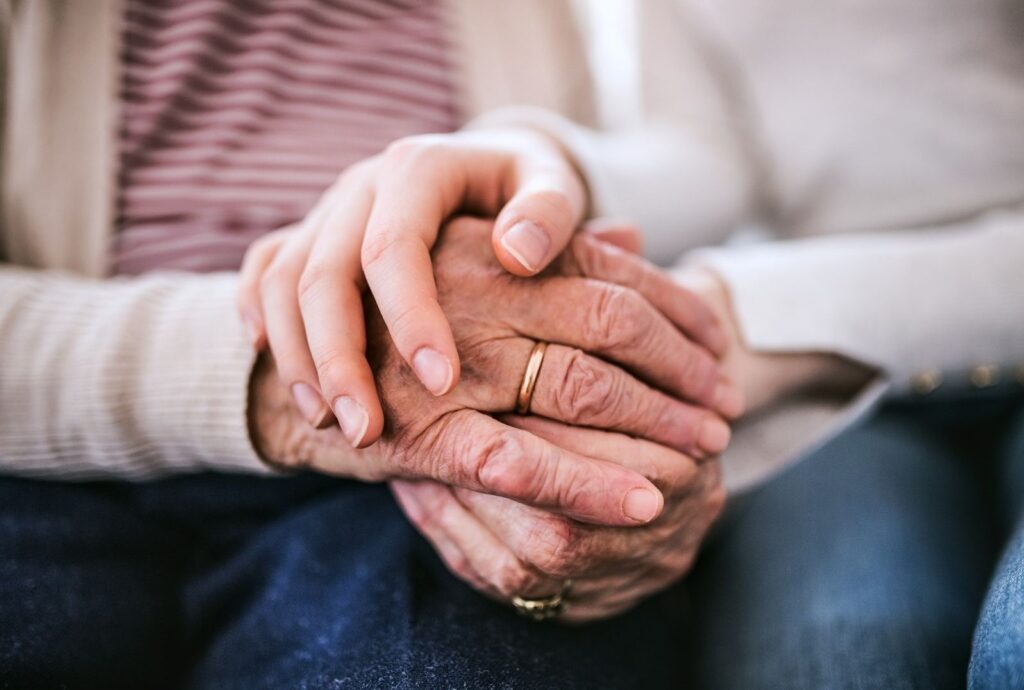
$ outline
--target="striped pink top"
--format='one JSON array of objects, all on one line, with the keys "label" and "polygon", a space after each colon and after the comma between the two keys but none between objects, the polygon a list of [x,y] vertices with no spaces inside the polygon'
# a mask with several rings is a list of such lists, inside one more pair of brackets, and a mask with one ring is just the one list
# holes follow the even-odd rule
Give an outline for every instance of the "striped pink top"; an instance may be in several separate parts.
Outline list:
[{"label": "striped pink top", "polygon": [[344,167],[376,153],[396,138],[416,133],[451,131],[458,121],[440,0],[128,0],[124,21],[123,67],[118,216],[119,227],[112,253],[112,272],[132,274],[159,268],[207,271],[238,268],[246,247],[256,236],[300,219]]}]

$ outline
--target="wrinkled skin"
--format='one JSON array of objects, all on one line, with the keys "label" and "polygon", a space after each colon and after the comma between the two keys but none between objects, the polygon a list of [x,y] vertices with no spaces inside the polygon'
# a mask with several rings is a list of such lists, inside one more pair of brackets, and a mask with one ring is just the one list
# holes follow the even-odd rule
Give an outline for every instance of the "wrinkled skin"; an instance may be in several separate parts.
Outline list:
[{"label": "wrinkled skin", "polygon": [[[506,274],[493,258],[488,242],[490,223],[464,219],[449,226],[433,254],[439,299],[451,324],[463,363],[462,380],[447,396],[435,397],[422,388],[393,346],[381,318],[371,306],[367,315],[368,349],[387,421],[381,440],[366,450],[352,451],[336,428],[316,432],[304,422],[275,376],[272,359],[265,358],[254,377],[253,432],[264,455],[274,463],[371,480],[435,480],[395,482],[395,492],[408,514],[436,545],[455,572],[486,593],[500,597],[549,592],[565,576],[577,578],[570,619],[581,620],[615,613],[678,578],[689,567],[698,544],[723,502],[716,462],[710,458],[722,450],[729,437],[720,416],[708,408],[722,407],[723,381],[714,358],[684,334],[706,327],[712,317],[692,293],[682,290],[641,260],[583,234],[574,239],[568,252],[541,276],[526,280]],[[512,411],[525,363],[536,339],[551,342],[535,391],[531,412],[549,419],[490,416]],[[636,489],[654,494],[654,501],[632,500]]]},{"label": "wrinkled skin", "polygon": [[706,533],[721,512],[725,499],[717,458],[698,462],[665,447],[619,434],[574,428],[534,417],[508,421],[558,443],[596,457],[614,458],[650,478],[666,497],[662,515],[648,525],[624,528],[589,525],[548,511],[531,508],[505,498],[456,489],[432,481],[393,481],[391,489],[410,519],[433,544],[453,573],[487,596],[506,602],[516,595],[543,596],[559,591],[565,577],[574,582],[562,620],[579,623],[618,614],[674,583],[689,571]]}]

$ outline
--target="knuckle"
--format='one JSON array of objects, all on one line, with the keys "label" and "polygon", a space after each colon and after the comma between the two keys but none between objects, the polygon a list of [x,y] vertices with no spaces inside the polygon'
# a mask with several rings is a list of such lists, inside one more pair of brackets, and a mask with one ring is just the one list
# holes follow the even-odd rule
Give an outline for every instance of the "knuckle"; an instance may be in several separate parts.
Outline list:
[{"label": "knuckle", "polygon": [[[408,300],[399,301],[389,301],[394,306],[390,317],[391,323],[389,330],[396,346],[401,350],[414,343],[407,342],[407,338],[413,337],[415,333],[420,332],[425,322],[425,304]],[[381,297],[379,304],[385,302],[385,298]]]},{"label": "knuckle", "polygon": [[249,260],[261,258],[271,251],[276,244],[277,240],[274,231],[263,235],[253,241],[249,246],[245,254],[243,265]]},{"label": "knuckle", "polygon": [[538,579],[516,558],[510,556],[500,560],[494,567],[494,571],[490,579],[495,588],[505,597],[512,597],[523,594],[531,590]]},{"label": "knuckle", "polygon": [[456,507],[456,502],[453,498],[452,500],[434,502],[433,511],[437,525],[447,532],[457,532],[463,524],[463,517]]},{"label": "knuckle", "polygon": [[379,231],[375,232],[368,232],[362,244],[360,255],[362,265],[364,269],[370,268],[393,250],[399,240],[399,236],[393,233],[385,231]]},{"label": "knuckle", "polygon": [[333,392],[339,389],[347,379],[346,372],[350,370],[349,365],[353,355],[352,351],[341,348],[329,348],[314,354],[314,363],[321,386],[325,396],[329,399],[333,398]]},{"label": "knuckle", "polygon": [[580,569],[577,561],[579,541],[577,529],[567,520],[553,515],[551,518],[538,520],[530,529],[527,542],[530,546],[529,562],[542,572],[557,577],[567,577],[577,573]]},{"label": "knuckle", "polygon": [[507,495],[522,496],[531,494],[536,479],[526,472],[527,466],[520,461],[525,453],[522,445],[515,435],[508,432],[499,432],[494,434],[471,451],[470,467],[475,471],[477,483],[490,491]]},{"label": "knuckle", "polygon": [[460,551],[452,550],[445,558],[450,571],[465,582],[473,582],[476,578],[468,557]]},{"label": "knuckle", "polygon": [[431,511],[418,511],[412,514],[407,513],[408,518],[421,533],[426,534],[435,528],[435,517]]},{"label": "knuckle", "polygon": [[622,394],[621,387],[616,378],[603,371],[595,360],[579,350],[574,350],[569,353],[563,377],[556,396],[556,409],[563,420],[573,422],[588,421],[592,422],[605,418],[608,410],[614,409]]},{"label": "knuckle", "polygon": [[593,476],[580,476],[562,463],[552,461],[549,450],[541,446],[528,455],[520,440],[512,434],[504,432],[495,435],[476,450],[473,462],[479,484],[492,493],[516,499],[529,505],[571,507],[582,503],[588,494],[601,489]]},{"label": "knuckle", "polygon": [[297,287],[300,304],[307,304],[321,296],[335,269],[320,263],[310,263],[305,267],[300,275]]},{"label": "knuckle", "polygon": [[385,149],[384,156],[391,165],[398,167],[417,167],[423,164],[433,162],[444,147],[442,143],[443,139],[435,135],[416,135],[401,138],[393,142]]},{"label": "knuckle", "polygon": [[345,168],[340,174],[332,187],[332,191],[341,189],[357,180],[371,175],[379,163],[379,156],[374,156],[369,158],[363,159]]},{"label": "knuckle", "polygon": [[422,240],[412,235],[391,229],[384,229],[378,228],[367,232],[360,251],[360,259],[364,271],[370,270],[382,260],[403,250],[403,246],[411,251],[418,245],[423,245]]},{"label": "knuckle", "polygon": [[586,322],[586,329],[584,334],[588,342],[607,348],[628,347],[641,337],[647,326],[644,307],[644,300],[632,289],[618,285],[602,284],[593,301]]},{"label": "knuckle", "polygon": [[265,295],[270,294],[286,286],[289,274],[287,266],[281,260],[273,260],[259,279],[259,290],[261,295]]}]

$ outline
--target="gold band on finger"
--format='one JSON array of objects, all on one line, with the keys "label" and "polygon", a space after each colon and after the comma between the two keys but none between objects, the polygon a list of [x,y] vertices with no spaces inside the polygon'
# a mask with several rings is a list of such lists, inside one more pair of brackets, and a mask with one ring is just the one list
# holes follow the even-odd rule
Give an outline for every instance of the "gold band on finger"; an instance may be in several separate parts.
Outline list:
[{"label": "gold band on finger", "polygon": [[524,415],[529,413],[534,391],[543,362],[548,343],[541,341],[537,341],[530,354],[517,398],[515,410],[517,414]]},{"label": "gold band on finger", "polygon": [[572,588],[573,583],[571,579],[566,579],[559,592],[550,596],[541,598],[527,598],[516,596],[512,598],[512,605],[519,614],[538,622],[547,620],[557,617],[564,611],[566,600]]}]

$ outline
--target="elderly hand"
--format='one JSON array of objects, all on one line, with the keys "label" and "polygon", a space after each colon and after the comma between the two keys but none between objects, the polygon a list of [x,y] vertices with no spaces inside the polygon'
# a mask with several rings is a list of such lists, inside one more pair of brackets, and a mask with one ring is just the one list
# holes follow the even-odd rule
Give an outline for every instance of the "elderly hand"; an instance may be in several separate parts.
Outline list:
[{"label": "elderly hand", "polygon": [[[431,396],[410,376],[378,313],[368,315],[369,355],[389,418],[379,443],[358,452],[341,446],[338,429],[316,431],[300,422],[294,407],[283,403],[288,394],[268,364],[257,373],[252,410],[254,437],[266,457],[281,466],[302,467],[365,479],[431,478],[449,485],[498,495],[585,521],[610,525],[634,525],[648,522],[661,512],[662,495],[642,474],[605,458],[589,456],[504,424],[487,414],[513,411],[525,364],[536,339],[551,342],[533,395],[532,412],[568,424],[610,429],[653,440],[701,458],[719,453],[728,442],[728,428],[714,409],[727,417],[738,413],[738,395],[706,350],[685,337],[677,326],[698,331],[713,322],[709,312],[694,296],[639,259],[583,234],[573,239],[568,252],[546,274],[527,280],[511,276],[496,263],[486,242],[491,223],[466,219],[450,225],[434,256],[439,300],[449,318],[464,365],[463,379],[447,396]],[[370,420],[343,406],[340,414],[364,434]]]},{"label": "elderly hand", "polygon": [[[365,356],[362,292],[367,284],[400,355],[430,392],[442,396],[458,383],[461,371],[460,355],[432,274],[430,251],[446,218],[459,211],[497,217],[490,236],[499,264],[514,275],[529,276],[543,270],[569,242],[588,205],[585,187],[567,156],[552,139],[527,129],[420,136],[399,140],[384,153],[347,170],[300,225],[300,230],[275,233],[252,245],[243,265],[238,307],[256,345],[267,339],[277,359],[279,374],[308,421],[319,428],[331,424],[332,411],[350,443],[361,448],[376,441],[385,423],[371,368]],[[712,320],[688,320],[681,324],[694,340],[717,352],[723,337]]]},{"label": "elderly hand", "polygon": [[597,527],[501,498],[452,488],[433,482],[394,481],[391,489],[409,518],[434,546],[452,572],[483,593],[507,604],[514,596],[543,597],[559,592],[566,578],[574,580],[561,617],[566,621],[583,622],[618,614],[681,578],[689,569],[706,532],[723,507],[725,499],[717,459],[698,461],[659,445],[613,433],[567,427],[551,421],[526,417],[506,420],[560,446],[588,456],[618,462],[649,477],[665,497],[663,513],[648,525],[636,527]]}]

